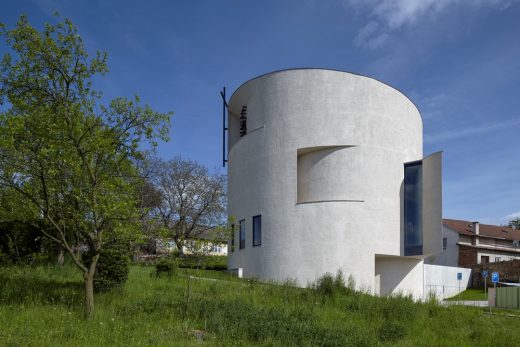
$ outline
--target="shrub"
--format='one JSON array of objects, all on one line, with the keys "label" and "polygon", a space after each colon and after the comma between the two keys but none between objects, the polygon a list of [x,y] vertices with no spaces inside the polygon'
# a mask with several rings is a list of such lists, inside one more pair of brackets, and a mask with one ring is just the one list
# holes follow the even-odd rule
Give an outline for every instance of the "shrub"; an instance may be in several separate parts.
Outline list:
[{"label": "shrub", "polygon": [[0,263],[5,265],[12,264],[31,264],[32,255],[35,254],[41,253],[41,247],[42,233],[38,227],[30,223],[14,221],[7,222],[0,222]]},{"label": "shrub", "polygon": [[[129,269],[129,254],[128,250],[124,245],[118,244],[113,244],[105,246],[107,247],[101,251],[94,277],[94,290],[97,292],[105,292],[110,290],[125,283],[128,277]],[[90,255],[88,252],[83,254],[84,263],[88,266],[90,262]]]},{"label": "shrub", "polygon": [[156,270],[156,276],[159,277],[163,275],[171,276],[174,275],[177,266],[174,260],[166,259],[163,258],[158,261],[155,266]]},{"label": "shrub", "polygon": [[348,278],[347,285],[346,287],[348,292],[353,293],[355,292],[355,282],[354,278],[351,273]]},{"label": "shrub", "polygon": [[345,286],[345,282],[343,272],[340,269],[335,276],[330,273],[326,273],[318,279],[312,286],[320,295],[325,296],[332,297],[342,293],[352,294],[354,291],[355,283],[352,277],[353,276],[349,276],[348,282],[348,286]]},{"label": "shrub", "polygon": [[317,279],[315,286],[316,291],[323,296],[333,296],[335,292],[335,284],[334,277],[331,273],[327,273]]},{"label": "shrub", "polygon": [[178,262],[178,268],[184,268],[197,269],[199,268],[207,270],[222,271],[227,270],[227,256],[203,256],[187,255],[187,254],[181,257],[175,258]]},{"label": "shrub", "polygon": [[7,254],[2,252],[1,248],[0,251],[0,265],[9,265],[13,262],[12,261],[11,257]]}]

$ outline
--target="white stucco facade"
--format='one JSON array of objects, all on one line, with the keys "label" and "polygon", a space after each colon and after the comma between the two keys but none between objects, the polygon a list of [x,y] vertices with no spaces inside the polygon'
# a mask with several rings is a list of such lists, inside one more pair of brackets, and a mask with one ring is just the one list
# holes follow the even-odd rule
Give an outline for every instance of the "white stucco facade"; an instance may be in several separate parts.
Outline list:
[{"label": "white stucco facade", "polygon": [[[418,297],[423,295],[423,254],[406,257],[404,247],[404,163],[422,160],[422,120],[416,106],[399,91],[377,80],[345,72],[319,69],[296,69],[270,73],[248,81],[236,90],[229,102],[228,203],[229,215],[235,219],[234,250],[229,252],[229,269],[243,268],[243,276],[278,281],[293,279],[305,286],[327,272],[334,273],[341,268],[346,276],[352,275],[359,287],[377,294],[408,293]],[[435,196],[435,201],[424,206],[423,249],[428,252],[441,251],[440,181],[435,179],[433,184],[423,184],[423,196]],[[261,215],[261,245],[253,246],[251,217]],[[247,133],[240,137],[240,117],[243,107],[247,107]],[[245,227],[244,248],[240,248],[238,225],[242,219]],[[440,171],[440,159],[434,157],[429,165]]]}]

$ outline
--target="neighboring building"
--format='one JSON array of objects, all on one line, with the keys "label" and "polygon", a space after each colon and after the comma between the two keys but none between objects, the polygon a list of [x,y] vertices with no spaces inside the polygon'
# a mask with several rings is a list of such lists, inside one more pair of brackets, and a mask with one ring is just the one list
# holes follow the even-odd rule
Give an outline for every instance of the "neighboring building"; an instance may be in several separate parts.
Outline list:
[{"label": "neighboring building", "polygon": [[[210,229],[202,233],[191,239],[184,241],[183,249],[183,253],[186,254],[202,253],[207,255],[224,256],[228,255],[228,242],[223,234]],[[155,239],[155,245],[156,253],[169,253],[178,249],[173,239]]]},{"label": "neighboring building", "polygon": [[428,263],[451,266],[470,267],[475,264],[499,262],[520,259],[520,230],[510,228],[502,226],[482,224],[478,222],[473,222],[461,220],[443,219],[443,249],[441,253],[427,259]]},{"label": "neighboring building", "polygon": [[[511,260],[476,264],[469,267],[472,272],[472,280],[471,287],[481,287],[485,285],[492,285],[490,282],[490,274],[493,272],[498,272],[499,276],[500,282],[515,283],[520,283],[520,260],[516,259]],[[487,284],[484,278],[483,273],[485,270],[487,273]]]},{"label": "neighboring building", "polygon": [[[183,254],[191,254],[202,253],[206,255],[222,256],[226,256],[228,253],[228,248],[227,241],[210,241],[204,240],[203,242],[199,242],[202,240],[185,240],[183,247]],[[156,240],[156,253],[167,253],[174,252],[178,248],[173,240]]]},{"label": "neighboring building", "polygon": [[266,74],[246,82],[235,91],[228,103],[228,213],[236,219],[234,238],[230,242],[229,269],[241,268],[245,277],[279,281],[295,278],[301,286],[313,282],[326,272],[333,273],[341,269],[346,277],[352,275],[358,287],[383,295],[400,292],[422,297],[424,280],[423,258],[441,251],[442,194],[441,189],[441,152],[423,159],[422,119],[415,105],[402,92],[374,79],[346,72],[318,69],[293,69]]}]

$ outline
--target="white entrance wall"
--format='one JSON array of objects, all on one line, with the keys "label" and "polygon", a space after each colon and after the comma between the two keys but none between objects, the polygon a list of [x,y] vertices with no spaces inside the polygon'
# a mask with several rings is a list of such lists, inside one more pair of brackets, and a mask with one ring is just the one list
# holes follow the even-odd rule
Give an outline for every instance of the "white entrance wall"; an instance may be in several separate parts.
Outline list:
[{"label": "white entrance wall", "polygon": [[[466,290],[470,282],[471,273],[471,269],[465,268],[438,265],[424,264],[424,295],[426,299],[430,295],[434,295],[439,299],[445,299],[454,296],[463,291]],[[457,273],[462,273],[462,280],[458,281],[457,278]]]},{"label": "white entrance wall", "polygon": [[418,259],[403,257],[380,256],[376,255],[375,260],[375,282],[374,286],[376,295],[384,296],[396,294],[411,295],[414,299],[418,300],[423,298],[423,261]]}]

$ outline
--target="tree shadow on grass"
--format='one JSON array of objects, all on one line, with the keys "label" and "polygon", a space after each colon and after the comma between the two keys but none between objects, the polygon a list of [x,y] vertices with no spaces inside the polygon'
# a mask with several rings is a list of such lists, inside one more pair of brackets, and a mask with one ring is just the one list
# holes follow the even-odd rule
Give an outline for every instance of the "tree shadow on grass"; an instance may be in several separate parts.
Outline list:
[{"label": "tree shadow on grass", "polygon": [[83,283],[78,281],[72,281],[68,280],[58,281],[50,279],[25,277],[10,277],[0,273],[0,304],[55,304],[76,305],[83,302]]}]

